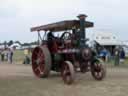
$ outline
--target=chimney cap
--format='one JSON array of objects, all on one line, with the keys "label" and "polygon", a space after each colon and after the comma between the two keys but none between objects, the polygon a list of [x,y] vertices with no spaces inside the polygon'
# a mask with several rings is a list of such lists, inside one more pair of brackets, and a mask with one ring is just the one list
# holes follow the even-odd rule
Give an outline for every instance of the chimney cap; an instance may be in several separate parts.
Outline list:
[{"label": "chimney cap", "polygon": [[84,14],[81,14],[77,16],[79,19],[86,18],[88,16]]}]

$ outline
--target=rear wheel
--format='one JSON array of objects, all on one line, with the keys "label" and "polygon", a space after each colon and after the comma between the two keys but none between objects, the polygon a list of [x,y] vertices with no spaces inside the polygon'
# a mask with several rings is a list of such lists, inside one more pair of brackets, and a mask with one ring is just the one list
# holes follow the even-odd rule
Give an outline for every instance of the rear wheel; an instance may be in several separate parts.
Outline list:
[{"label": "rear wheel", "polygon": [[51,58],[50,53],[47,47],[45,46],[40,46],[36,47],[33,51],[32,56],[32,68],[35,75],[40,78],[43,77],[47,77],[49,75],[51,67]]},{"label": "rear wheel", "polygon": [[75,73],[73,64],[69,61],[65,61],[62,66],[63,66],[62,71],[61,75],[62,73],[62,77],[64,81],[64,83],[68,84],[72,84],[74,81],[75,75],[74,77]]}]

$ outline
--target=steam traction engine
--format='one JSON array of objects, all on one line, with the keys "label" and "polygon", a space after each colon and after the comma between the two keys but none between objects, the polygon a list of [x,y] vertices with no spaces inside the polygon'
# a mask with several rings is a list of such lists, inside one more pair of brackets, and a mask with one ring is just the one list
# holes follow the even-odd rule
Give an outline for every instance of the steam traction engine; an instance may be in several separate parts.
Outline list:
[{"label": "steam traction engine", "polygon": [[[101,80],[105,77],[106,71],[103,63],[98,59],[97,58],[95,53],[91,48],[90,49],[86,43],[87,39],[86,40],[86,35],[85,28],[92,27],[93,27],[93,23],[91,22],[85,21],[86,15],[80,15],[78,16],[79,20],[71,20],[63,21],[46,25],[35,27],[31,28],[31,32],[36,31],[38,32],[39,39],[40,38],[42,43],[33,50],[32,57],[32,68],[35,75],[40,78],[43,77],[48,77],[48,74],[49,76],[51,70],[53,71],[60,72],[63,79],[66,84],[70,84],[73,83],[75,76],[75,72],[79,71],[83,73],[84,73],[90,70],[93,77],[97,80]],[[56,37],[52,34],[56,32],[59,32],[59,36],[61,33],[61,36]],[[40,33],[40,31],[44,31],[44,37],[42,40]]]}]

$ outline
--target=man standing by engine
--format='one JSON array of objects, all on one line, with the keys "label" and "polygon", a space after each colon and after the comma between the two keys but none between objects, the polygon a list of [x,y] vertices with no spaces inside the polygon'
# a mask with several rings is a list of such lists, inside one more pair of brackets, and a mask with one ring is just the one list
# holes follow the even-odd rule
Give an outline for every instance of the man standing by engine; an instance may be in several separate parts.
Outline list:
[{"label": "man standing by engine", "polygon": [[120,54],[120,52],[119,47],[116,47],[115,50],[115,54],[114,58],[115,56],[115,61],[114,65],[117,66],[119,66]]}]

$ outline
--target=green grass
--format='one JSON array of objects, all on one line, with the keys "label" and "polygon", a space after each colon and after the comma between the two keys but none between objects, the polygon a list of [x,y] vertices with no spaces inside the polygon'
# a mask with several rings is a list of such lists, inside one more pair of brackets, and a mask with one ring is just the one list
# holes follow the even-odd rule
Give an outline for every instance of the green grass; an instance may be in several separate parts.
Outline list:
[{"label": "green grass", "polygon": [[[24,60],[25,57],[24,50],[15,50],[13,56],[13,62],[14,62],[18,64],[22,64]],[[30,59],[31,58],[31,54],[29,54]]]},{"label": "green grass", "polygon": [[[122,67],[128,67],[128,58],[127,56],[124,62],[125,63],[120,63],[119,66]],[[116,60],[112,59],[107,62],[104,62],[109,66],[114,66],[115,62],[115,61]]]}]

